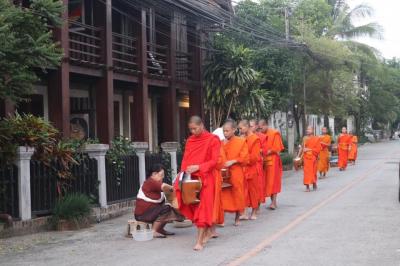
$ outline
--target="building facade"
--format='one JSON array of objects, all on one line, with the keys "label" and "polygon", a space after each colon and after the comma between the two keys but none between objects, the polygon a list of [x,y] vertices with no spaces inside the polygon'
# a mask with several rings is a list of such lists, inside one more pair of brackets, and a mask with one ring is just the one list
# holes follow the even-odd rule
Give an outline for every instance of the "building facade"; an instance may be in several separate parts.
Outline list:
[{"label": "building facade", "polygon": [[[186,121],[191,114],[203,115],[201,68],[204,55],[204,41],[208,31],[221,27],[231,9],[229,1],[214,1],[208,0],[178,1],[160,0],[156,1],[120,0],[63,0],[65,7],[63,18],[65,22],[62,28],[53,30],[55,39],[59,42],[65,53],[60,68],[48,70],[48,74],[41,76],[41,83],[35,86],[35,92],[30,96],[31,102],[20,104],[17,108],[19,112],[32,113],[43,117],[53,123],[62,133],[64,137],[84,137],[97,138],[103,143],[108,143],[116,136],[120,135],[135,141],[148,141],[151,147],[155,147],[162,142],[183,140],[186,136]],[[15,106],[3,102],[0,107],[2,116],[14,112]]]}]

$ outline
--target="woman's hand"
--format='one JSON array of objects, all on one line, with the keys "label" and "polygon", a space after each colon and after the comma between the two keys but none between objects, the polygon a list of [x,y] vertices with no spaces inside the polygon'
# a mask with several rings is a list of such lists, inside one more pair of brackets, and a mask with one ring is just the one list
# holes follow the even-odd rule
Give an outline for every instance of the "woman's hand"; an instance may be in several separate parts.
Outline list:
[{"label": "woman's hand", "polygon": [[162,190],[164,191],[168,191],[172,193],[174,190],[173,186],[169,185],[170,184],[163,183],[161,187]]},{"label": "woman's hand", "polygon": [[186,170],[185,172],[189,174],[191,174],[195,172],[199,171],[199,167],[200,169],[199,165],[189,165]]}]

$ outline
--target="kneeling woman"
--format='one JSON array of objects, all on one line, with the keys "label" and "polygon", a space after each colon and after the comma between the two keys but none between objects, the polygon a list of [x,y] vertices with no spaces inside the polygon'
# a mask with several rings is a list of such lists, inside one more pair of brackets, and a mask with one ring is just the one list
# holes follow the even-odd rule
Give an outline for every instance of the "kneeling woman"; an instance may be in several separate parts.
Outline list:
[{"label": "kneeling woman", "polygon": [[164,238],[168,235],[172,235],[175,234],[164,230],[164,226],[168,223],[174,221],[183,221],[184,217],[181,215],[173,208],[169,205],[165,204],[165,199],[163,191],[173,191],[173,187],[167,184],[162,182],[164,177],[164,167],[160,164],[154,164],[147,174],[147,178],[139,190],[137,197],[135,211],[135,220],[153,224],[154,237]]}]

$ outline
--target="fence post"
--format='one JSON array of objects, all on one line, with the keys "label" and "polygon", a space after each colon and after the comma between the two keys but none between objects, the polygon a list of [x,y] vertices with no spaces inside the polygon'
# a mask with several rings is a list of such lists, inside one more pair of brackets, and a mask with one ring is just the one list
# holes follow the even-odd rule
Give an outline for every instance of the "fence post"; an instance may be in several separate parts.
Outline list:
[{"label": "fence post", "polygon": [[141,186],[146,179],[146,170],[145,157],[145,153],[148,149],[148,145],[149,146],[147,142],[133,142],[133,144],[132,145],[139,159],[139,178],[140,184]]},{"label": "fence post", "polygon": [[178,169],[177,162],[177,151],[179,147],[179,143],[177,142],[165,142],[161,144],[161,146],[162,150],[169,153],[171,158],[171,172],[172,180],[174,180],[177,174]]},{"label": "fence post", "polygon": [[99,185],[99,201],[100,207],[105,208],[107,207],[107,196],[106,173],[106,167],[105,156],[107,152],[109,149],[109,145],[107,144],[87,144],[85,147],[84,151],[88,154],[90,158],[93,158],[97,160],[97,170]]},{"label": "fence post", "polygon": [[30,220],[32,215],[31,210],[31,198],[30,175],[30,160],[34,152],[34,148],[28,147],[18,147],[17,152],[17,158],[15,163],[18,168],[18,187],[19,209],[19,215],[22,221]]}]

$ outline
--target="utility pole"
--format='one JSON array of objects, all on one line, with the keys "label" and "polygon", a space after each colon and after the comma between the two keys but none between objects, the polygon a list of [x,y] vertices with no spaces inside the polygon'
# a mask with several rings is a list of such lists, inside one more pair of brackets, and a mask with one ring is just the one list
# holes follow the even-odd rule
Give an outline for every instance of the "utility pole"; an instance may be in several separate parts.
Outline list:
[{"label": "utility pole", "polygon": [[[292,155],[294,154],[294,144],[295,138],[294,134],[295,130],[294,129],[293,108],[294,104],[293,95],[293,86],[292,81],[290,81],[289,86],[290,97],[289,102],[289,109],[287,113],[287,137],[288,149],[288,153]],[[290,38],[290,34],[289,13],[289,8],[285,7],[284,11],[285,19],[285,34],[287,45],[288,47],[288,43]]]}]

